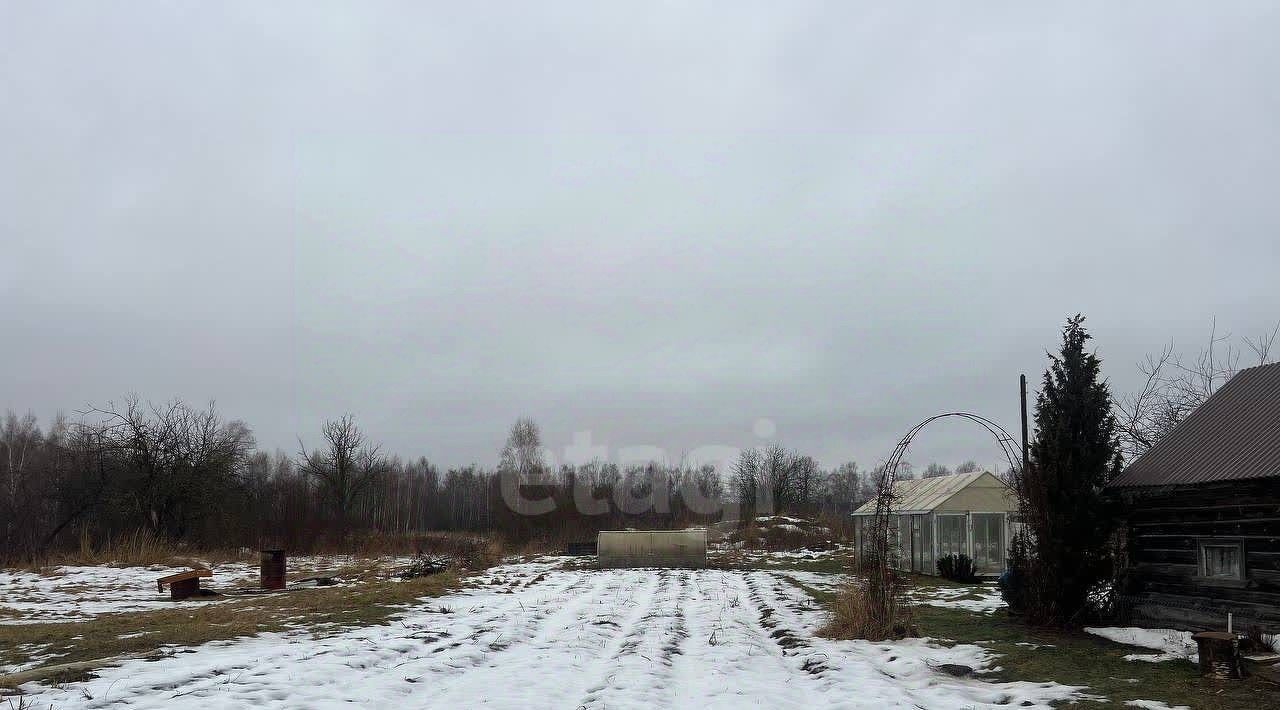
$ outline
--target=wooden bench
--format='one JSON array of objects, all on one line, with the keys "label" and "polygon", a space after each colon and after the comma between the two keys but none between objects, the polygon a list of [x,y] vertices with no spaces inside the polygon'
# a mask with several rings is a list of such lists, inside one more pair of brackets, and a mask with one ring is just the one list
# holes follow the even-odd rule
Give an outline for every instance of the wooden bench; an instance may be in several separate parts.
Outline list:
[{"label": "wooden bench", "polygon": [[212,571],[206,568],[197,568],[159,578],[157,582],[157,592],[163,592],[164,586],[168,585],[170,589],[171,599],[176,600],[184,599],[201,593],[199,578],[212,578]]}]

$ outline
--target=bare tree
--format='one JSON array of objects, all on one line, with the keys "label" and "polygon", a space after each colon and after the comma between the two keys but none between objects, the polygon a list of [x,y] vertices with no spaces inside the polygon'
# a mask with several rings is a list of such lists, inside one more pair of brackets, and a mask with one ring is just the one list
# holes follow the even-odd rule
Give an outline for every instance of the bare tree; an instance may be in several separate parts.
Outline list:
[{"label": "bare tree", "polygon": [[501,453],[499,469],[502,473],[513,474],[520,483],[540,482],[547,472],[547,465],[544,454],[540,430],[537,424],[530,418],[520,418],[513,424]]},{"label": "bare tree", "polygon": [[[915,469],[911,462],[903,460],[898,463],[892,476],[894,480],[912,480],[916,479]],[[871,479],[877,482],[873,484],[871,497],[875,497],[878,493],[878,483],[885,475],[884,465],[882,464],[873,469],[871,473]]]},{"label": "bare tree", "polygon": [[818,488],[820,484],[821,472],[817,461],[809,455],[792,455],[791,463],[794,497],[793,506],[805,512],[811,512],[817,500]]},{"label": "bare tree", "polygon": [[761,487],[769,493],[773,511],[782,512],[788,510],[793,498],[795,481],[792,463],[793,455],[779,446],[770,446],[765,449],[762,459],[762,466],[759,472],[761,479]]},{"label": "bare tree", "polygon": [[519,517],[537,516],[551,512],[556,506],[552,496],[534,493],[532,498],[527,496],[528,488],[537,485],[544,488],[553,482],[544,454],[540,429],[531,418],[522,417],[515,421],[501,450],[498,474],[499,491],[506,510]]},{"label": "bare tree", "polygon": [[1272,362],[1272,350],[1280,329],[1280,323],[1270,332],[1254,338],[1242,337],[1237,345],[1230,334],[1218,334],[1215,320],[1211,327],[1207,343],[1195,357],[1187,357],[1177,351],[1172,341],[1157,354],[1149,356],[1137,367],[1145,377],[1143,384],[1137,391],[1116,400],[1114,408],[1120,431],[1121,448],[1126,460],[1134,460],[1155,445],[1238,371],[1245,349],[1252,353],[1251,364],[1261,365]]},{"label": "bare tree", "polygon": [[40,442],[41,434],[34,415],[30,413],[20,418],[10,410],[6,415],[3,426],[0,430],[0,475],[7,501],[12,505],[16,505],[20,489],[24,486],[28,463],[34,454]]},{"label": "bare tree", "polygon": [[856,462],[851,461],[842,464],[827,474],[823,483],[823,490],[824,506],[839,514],[847,513],[861,503],[862,498],[861,493],[862,478]]},{"label": "bare tree", "polygon": [[192,528],[216,511],[216,504],[227,499],[226,492],[236,481],[255,445],[248,427],[241,421],[224,422],[211,402],[206,409],[197,409],[177,399],[161,405],[148,404],[144,406],[135,394],[125,398],[123,408],[110,403],[105,408],[93,408],[81,413],[89,419],[80,425],[87,440],[103,450],[94,455],[109,457],[118,493],[141,521],[156,534],[178,539],[186,536]]},{"label": "bare tree", "polygon": [[738,502],[744,515],[754,515],[760,495],[759,488],[761,461],[762,457],[760,449],[750,448],[741,451],[732,471],[732,486]]},{"label": "bare tree", "polygon": [[48,494],[53,510],[48,529],[40,531],[42,540],[29,551],[46,548],[55,542],[64,531],[84,522],[91,512],[106,506],[110,500],[121,498],[110,493],[119,475],[120,464],[117,448],[109,443],[106,427],[99,423],[81,422],[68,426],[65,419],[59,417],[46,441],[46,464],[44,474],[50,482]]},{"label": "bare tree", "polygon": [[740,504],[744,510],[752,510],[757,514],[792,511],[799,507],[809,506],[815,499],[821,475],[817,463],[814,459],[776,445],[772,445],[762,449],[746,449],[741,452],[733,470],[732,484]]},{"label": "bare tree", "polygon": [[924,470],[922,474],[922,478],[946,477],[952,474],[951,470],[944,465],[933,462],[928,465]]},{"label": "bare tree", "polygon": [[21,418],[9,410],[0,429],[0,516],[4,521],[3,536],[0,540],[0,550],[18,547],[17,537],[22,527],[30,526],[32,514],[31,505],[33,494],[30,475],[31,463],[37,454],[42,443],[42,437],[34,415],[29,413]]},{"label": "bare tree", "polygon": [[957,474],[961,474],[978,472],[980,468],[976,462],[972,460],[968,460],[957,466],[954,472]]},{"label": "bare tree", "polygon": [[327,421],[322,430],[326,448],[308,453],[301,445],[297,469],[316,483],[322,496],[328,503],[341,531],[346,532],[354,504],[389,466],[386,458],[380,454],[380,447],[367,442],[365,435],[357,426],[352,415],[348,414],[337,420]]}]

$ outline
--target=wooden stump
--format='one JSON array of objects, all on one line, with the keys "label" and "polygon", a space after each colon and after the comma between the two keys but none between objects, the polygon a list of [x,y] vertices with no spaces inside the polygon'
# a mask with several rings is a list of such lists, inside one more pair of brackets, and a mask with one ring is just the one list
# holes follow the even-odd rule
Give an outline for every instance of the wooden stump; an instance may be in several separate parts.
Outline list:
[{"label": "wooden stump", "polygon": [[1238,638],[1233,634],[1225,632],[1201,632],[1193,636],[1198,645],[1199,655],[1199,669],[1202,677],[1224,679],[1242,679],[1241,663]]}]

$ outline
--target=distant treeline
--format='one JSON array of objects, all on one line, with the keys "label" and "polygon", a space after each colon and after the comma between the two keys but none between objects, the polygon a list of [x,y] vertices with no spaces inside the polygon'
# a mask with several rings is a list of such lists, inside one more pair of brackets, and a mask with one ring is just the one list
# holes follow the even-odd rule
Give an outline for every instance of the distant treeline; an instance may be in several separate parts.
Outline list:
[{"label": "distant treeline", "polygon": [[42,430],[34,416],[6,415],[0,437],[0,560],[20,561],[86,545],[100,547],[140,531],[196,550],[281,545],[297,551],[338,546],[350,537],[440,531],[493,532],[519,542],[582,540],[597,530],[620,527],[665,528],[775,512],[820,516],[840,527],[856,505],[872,496],[871,481],[853,462],[825,471],[813,459],[777,446],[745,450],[729,470],[654,463],[620,466],[605,461],[553,469],[545,463],[540,433],[532,420],[519,420],[511,430],[496,470],[470,466],[442,470],[423,457],[408,461],[384,455],[348,415],[325,424],[320,447],[293,455],[258,450],[250,428],[242,421],[224,419],[214,407],[198,408],[179,401],[153,406],[131,397],[121,404],[81,413],[75,422],[61,417]]}]

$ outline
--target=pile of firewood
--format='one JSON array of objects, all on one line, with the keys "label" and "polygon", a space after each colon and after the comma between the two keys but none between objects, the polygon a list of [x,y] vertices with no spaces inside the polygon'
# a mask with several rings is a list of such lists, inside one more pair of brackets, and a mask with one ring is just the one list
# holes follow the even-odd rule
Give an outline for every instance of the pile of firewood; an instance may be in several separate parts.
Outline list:
[{"label": "pile of firewood", "polygon": [[398,575],[401,579],[411,579],[429,576],[443,572],[448,569],[452,562],[450,557],[439,555],[418,554],[411,562],[407,568]]}]

